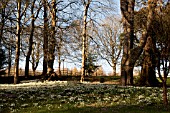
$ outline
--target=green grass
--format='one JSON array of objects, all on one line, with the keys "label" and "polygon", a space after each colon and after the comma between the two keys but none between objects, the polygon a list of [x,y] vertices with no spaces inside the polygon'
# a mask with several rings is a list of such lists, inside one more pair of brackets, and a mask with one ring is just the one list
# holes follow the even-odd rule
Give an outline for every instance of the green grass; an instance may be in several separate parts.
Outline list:
[{"label": "green grass", "polygon": [[[71,82],[63,83],[63,84],[55,82],[49,82],[38,85],[38,83],[33,83],[33,85],[23,86],[24,85],[18,86],[8,86],[4,88],[0,87],[0,113],[13,113],[11,112],[20,113],[170,113],[170,105],[167,110],[162,103],[162,88],[142,87],[123,87],[110,84],[83,84]],[[167,90],[170,92],[170,89]],[[170,96],[170,93],[167,94]],[[167,98],[170,99],[170,97]]]},{"label": "green grass", "polygon": [[[170,77],[168,77],[167,80],[166,84],[167,82],[167,86],[170,86]],[[158,79],[157,77],[158,81],[162,83],[161,79],[158,77]]]},{"label": "green grass", "polygon": [[170,86],[170,77],[168,77],[167,80],[167,85]]},{"label": "green grass", "polygon": [[55,108],[48,109],[48,108],[44,106],[43,108],[37,108],[31,107],[18,111],[21,113],[169,113],[169,110],[164,108],[164,106],[145,106],[129,105],[121,105],[105,106],[101,106],[97,107],[91,106],[79,107],[75,107],[70,105],[66,105],[62,108],[58,109],[57,107]]}]

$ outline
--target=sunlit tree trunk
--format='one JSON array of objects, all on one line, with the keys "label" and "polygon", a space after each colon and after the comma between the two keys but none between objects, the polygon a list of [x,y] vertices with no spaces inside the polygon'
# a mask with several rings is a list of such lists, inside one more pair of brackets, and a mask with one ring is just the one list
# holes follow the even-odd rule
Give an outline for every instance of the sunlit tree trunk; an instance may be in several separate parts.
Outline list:
[{"label": "sunlit tree trunk", "polygon": [[55,56],[54,53],[55,53],[56,41],[55,37],[56,31],[56,0],[52,0],[51,6],[52,8],[50,12],[51,14],[51,36],[49,38],[49,49],[48,64],[48,72],[52,72],[55,70],[53,68]]},{"label": "sunlit tree trunk", "polygon": [[121,85],[127,85],[125,84],[133,85],[133,70],[134,64],[131,63],[131,54],[132,56],[131,51],[132,48],[133,50],[134,34],[134,10],[135,0],[121,0],[121,10],[123,18],[122,17],[123,23],[124,32],[123,47],[123,54],[121,64]]},{"label": "sunlit tree trunk", "polygon": [[14,80],[14,84],[16,84],[20,81],[18,81],[19,71],[19,63],[20,49],[20,39],[21,25],[21,0],[18,0],[17,3],[17,23],[16,38],[16,49],[15,53],[16,51],[15,58],[15,66],[14,64],[15,68]]},{"label": "sunlit tree trunk", "polygon": [[88,11],[91,1],[92,0],[88,0],[87,2],[84,0],[84,4],[83,2],[84,6],[84,10],[83,19],[83,27],[82,36],[83,40],[81,41],[83,41],[82,46],[82,65],[81,76],[81,80],[79,81],[83,82],[84,81],[85,73],[86,73],[85,70],[85,64],[87,56],[86,58],[87,49],[86,51],[87,47],[86,49],[87,44],[86,46],[87,42],[87,19]]}]

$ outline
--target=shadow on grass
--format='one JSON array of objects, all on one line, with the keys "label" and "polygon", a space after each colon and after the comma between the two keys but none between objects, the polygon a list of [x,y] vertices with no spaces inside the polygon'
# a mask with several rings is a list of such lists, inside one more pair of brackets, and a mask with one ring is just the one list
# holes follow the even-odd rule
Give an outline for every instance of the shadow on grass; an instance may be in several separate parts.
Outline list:
[{"label": "shadow on grass", "polygon": [[165,108],[165,107],[161,105],[159,106],[153,105],[155,106],[151,105],[153,106],[149,105],[149,106],[144,105],[146,106],[132,105],[116,105],[112,106],[108,106],[100,107],[91,106],[79,107],[75,107],[71,106],[66,108],[59,109],[55,108],[49,110],[49,108],[44,108],[46,107],[40,108],[29,108],[23,109],[20,111],[18,112],[23,113],[170,113],[170,106],[169,108]]}]

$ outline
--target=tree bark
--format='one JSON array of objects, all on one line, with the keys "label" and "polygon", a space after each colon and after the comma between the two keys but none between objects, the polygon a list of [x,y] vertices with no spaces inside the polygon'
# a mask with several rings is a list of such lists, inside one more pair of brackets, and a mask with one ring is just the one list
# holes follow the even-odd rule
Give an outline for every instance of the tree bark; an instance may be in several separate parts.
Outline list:
[{"label": "tree bark", "polygon": [[[5,23],[5,7],[2,7],[0,11],[1,15],[0,29],[0,50],[2,50],[2,42],[3,34]],[[4,65],[0,65],[0,69],[1,67],[2,66]],[[0,55],[2,54],[1,52]],[[3,62],[2,60],[1,62]],[[4,59],[3,58],[3,60],[4,60]]]},{"label": "tree bark", "polygon": [[131,49],[133,49],[134,33],[134,8],[135,0],[121,0],[121,10],[123,18],[122,20],[123,20],[124,35],[123,44],[123,54],[121,64],[121,85],[133,85],[133,66],[134,64],[130,62],[132,61],[131,57],[132,53],[131,55]]},{"label": "tree bark", "polygon": [[[57,52],[58,62],[58,66],[59,70],[57,71],[59,71],[59,75],[57,76],[61,77],[61,64],[62,60],[63,60],[63,66],[64,64],[64,59],[62,59],[61,58],[61,49],[62,37],[60,35],[59,39],[60,38],[58,43],[57,44]],[[61,30],[61,32],[62,32],[62,31]]]},{"label": "tree bark", "polygon": [[5,8],[2,8],[1,11],[1,24],[0,25],[1,25],[0,38],[0,49],[2,49],[2,43],[1,45],[3,36],[3,31],[5,23]]},{"label": "tree bark", "polygon": [[44,24],[43,39],[43,52],[44,56],[43,61],[43,73],[42,74],[44,78],[45,78],[45,77],[47,73],[47,67],[48,55],[47,57],[48,53],[48,25],[47,10],[47,3],[46,2],[48,1],[44,0],[43,0],[44,12],[44,18],[43,16],[44,20]]},{"label": "tree bark", "polygon": [[87,59],[86,55],[87,51],[86,45],[87,47],[87,19],[88,11],[91,1],[92,0],[88,0],[87,3],[84,1],[84,7],[83,22],[83,28],[82,35],[83,39],[82,48],[82,65],[81,76],[81,80],[79,81],[83,82],[84,81],[85,73],[86,73],[85,68],[86,57]]},{"label": "tree bark", "polygon": [[31,29],[30,27],[31,30],[29,40],[29,47],[26,57],[25,71],[25,77],[27,78],[29,75],[29,66],[30,56],[32,52],[33,40],[34,28],[35,26],[34,21],[35,23],[34,10],[35,0],[34,0],[31,7],[31,13],[32,17],[31,24]]},{"label": "tree bark", "polygon": [[152,21],[154,16],[154,12],[156,5],[156,0],[148,0],[148,7],[149,13],[148,13],[146,29],[143,33],[140,39],[139,45],[137,47],[133,47],[134,35],[134,28],[133,30],[134,24],[134,2],[135,2],[134,0],[130,1],[126,0],[121,0],[121,9],[123,17],[124,36],[123,47],[123,54],[121,64],[121,85],[133,85],[133,69],[136,62],[142,52],[147,40],[147,38],[151,33],[152,25]]},{"label": "tree bark", "polygon": [[56,28],[55,30],[56,26],[56,0],[52,0],[51,7],[52,5],[51,14],[51,20],[52,18],[51,23],[51,27],[52,25],[51,30],[52,31],[51,36],[49,40],[50,40],[49,43],[49,50],[48,65],[48,72],[52,73],[53,72],[54,72],[53,66],[54,64],[55,55],[54,55],[56,44],[55,33],[56,35]]},{"label": "tree bark", "polygon": [[8,76],[10,76],[11,68],[11,61],[12,53],[12,49],[11,45],[9,45],[8,50]]},{"label": "tree bark", "polygon": [[113,76],[116,76],[116,63],[113,63],[113,68],[112,66],[113,70]]},{"label": "tree bark", "polygon": [[144,50],[144,59],[143,63],[141,76],[140,79],[141,85],[156,86],[158,86],[158,82],[159,83],[157,79],[156,78],[155,68],[156,66],[156,59],[154,47],[155,44],[153,43],[155,43],[151,37],[148,37],[147,40]]},{"label": "tree bark", "polygon": [[21,21],[21,1],[19,0],[17,3],[17,23],[16,38],[16,49],[15,53],[16,51],[15,60],[15,65],[14,63],[15,69],[14,80],[14,84],[16,84],[20,81],[18,81],[19,71],[19,63],[20,49],[20,39],[21,25],[20,27]]}]

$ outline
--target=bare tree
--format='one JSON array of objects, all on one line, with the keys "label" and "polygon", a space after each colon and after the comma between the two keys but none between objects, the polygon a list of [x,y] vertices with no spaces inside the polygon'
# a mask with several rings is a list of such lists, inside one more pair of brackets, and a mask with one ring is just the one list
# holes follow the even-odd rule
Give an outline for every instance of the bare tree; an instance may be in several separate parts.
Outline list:
[{"label": "bare tree", "polygon": [[36,1],[37,0],[33,0],[31,4],[31,20],[30,31],[29,42],[29,46],[28,51],[26,57],[25,72],[25,77],[28,77],[29,75],[29,66],[30,56],[32,52],[33,43],[34,31],[35,26],[35,22],[39,14],[40,8],[41,10],[40,3],[38,7],[39,7],[36,12],[35,10],[34,12],[35,6],[37,7],[35,3]]},{"label": "bare tree", "polygon": [[50,11],[51,19],[51,34],[49,38],[49,46],[48,50],[49,48],[48,61],[48,72],[55,72],[53,71],[54,69],[53,68],[55,56],[54,57],[55,53],[54,55],[55,51],[56,43],[56,36],[55,38],[56,32],[56,25],[57,19],[56,14],[57,12],[56,7],[57,9],[56,4],[57,6],[56,0],[52,0],[51,3],[51,7],[49,7]]},{"label": "bare tree", "polygon": [[[112,67],[113,71],[113,75],[116,75],[116,66],[120,57],[122,47],[121,44],[121,31],[122,27],[121,26],[120,19],[117,17],[107,17],[104,21],[103,26],[102,24],[100,28],[98,28],[100,29],[96,31],[97,35],[98,38],[99,36],[99,40],[98,42],[100,45],[98,54],[102,57],[102,59],[106,60],[111,67]],[[97,33],[98,32],[100,33]]]},{"label": "bare tree", "polygon": [[21,25],[21,1],[19,0],[17,2],[17,24],[16,39],[16,49],[15,64],[15,71],[14,80],[14,84],[17,84],[18,83],[19,69],[19,63],[20,49],[20,39]]},{"label": "bare tree", "polygon": [[85,71],[86,54],[87,50],[86,51],[87,44],[86,46],[87,38],[87,21],[88,11],[91,1],[91,0],[84,1],[86,0],[84,0],[83,3],[84,7],[83,22],[83,28],[82,35],[83,39],[82,48],[82,69],[81,80],[79,81],[83,82],[84,81]]},{"label": "bare tree", "polygon": [[20,81],[18,81],[19,71],[19,65],[20,51],[21,47],[20,46],[21,42],[20,44],[21,38],[21,21],[22,17],[25,13],[26,10],[28,6],[28,1],[23,2],[25,5],[23,9],[20,8],[22,8],[21,5],[22,4],[21,0],[17,0],[17,19],[16,34],[16,49],[15,53],[16,51],[15,60],[15,69],[14,80],[14,84],[16,84]]}]

